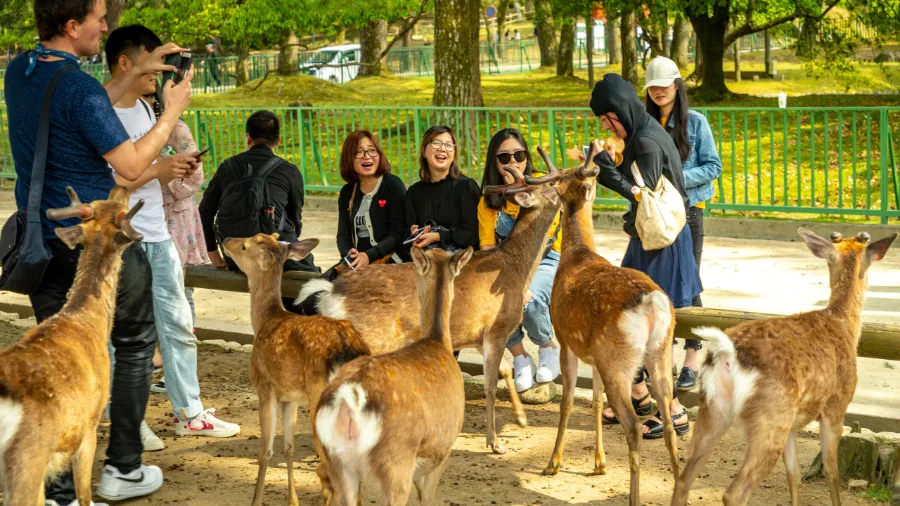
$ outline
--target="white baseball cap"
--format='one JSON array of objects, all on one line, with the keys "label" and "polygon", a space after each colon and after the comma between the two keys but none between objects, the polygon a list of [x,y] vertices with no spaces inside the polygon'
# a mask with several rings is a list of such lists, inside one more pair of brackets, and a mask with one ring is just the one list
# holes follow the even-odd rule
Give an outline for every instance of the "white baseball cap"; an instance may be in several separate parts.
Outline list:
[{"label": "white baseball cap", "polygon": [[646,83],[643,89],[644,92],[650,87],[668,87],[677,79],[682,78],[678,68],[674,61],[663,56],[658,56],[649,63],[646,69]]}]

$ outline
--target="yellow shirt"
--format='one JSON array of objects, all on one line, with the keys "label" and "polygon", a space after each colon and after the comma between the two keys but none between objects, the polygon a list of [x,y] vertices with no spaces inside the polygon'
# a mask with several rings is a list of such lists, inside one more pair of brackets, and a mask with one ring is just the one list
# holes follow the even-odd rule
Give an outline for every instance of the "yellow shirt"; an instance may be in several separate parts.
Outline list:
[{"label": "yellow shirt", "polygon": [[[495,233],[496,227],[496,221],[499,211],[491,208],[486,205],[485,197],[482,196],[477,207],[477,212],[479,227],[479,232],[480,246],[496,246],[497,241]],[[517,218],[519,212],[520,206],[516,205],[504,200],[504,211],[514,218]],[[553,238],[554,234],[560,226],[562,211],[559,212],[554,220],[548,232],[548,238]],[[561,227],[551,248],[558,253],[561,253],[562,235]]]},{"label": "yellow shirt", "polygon": [[[700,209],[705,209],[706,205],[706,201],[703,201],[698,203],[693,207],[696,207]],[[662,117],[660,121],[662,126],[665,128],[667,124],[668,120],[668,118],[666,117]]]}]

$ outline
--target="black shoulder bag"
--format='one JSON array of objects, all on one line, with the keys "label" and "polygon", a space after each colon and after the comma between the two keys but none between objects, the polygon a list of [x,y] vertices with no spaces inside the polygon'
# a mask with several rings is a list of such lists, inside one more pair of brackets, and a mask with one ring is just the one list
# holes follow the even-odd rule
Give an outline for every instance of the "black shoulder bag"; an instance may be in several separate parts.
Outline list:
[{"label": "black shoulder bag", "polygon": [[35,293],[40,286],[44,272],[52,256],[43,236],[40,212],[48,147],[50,114],[53,94],[58,83],[65,74],[79,68],[70,64],[62,67],[55,72],[44,91],[34,155],[27,209],[20,209],[7,220],[0,233],[0,265],[2,269],[0,276],[0,289],[27,295]]}]

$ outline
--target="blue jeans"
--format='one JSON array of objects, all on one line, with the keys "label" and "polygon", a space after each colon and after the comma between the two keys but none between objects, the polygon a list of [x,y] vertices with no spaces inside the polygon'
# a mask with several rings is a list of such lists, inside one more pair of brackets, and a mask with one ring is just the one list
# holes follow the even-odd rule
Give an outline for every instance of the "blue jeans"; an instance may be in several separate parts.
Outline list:
[{"label": "blue jeans", "polygon": [[509,348],[521,343],[524,337],[523,328],[527,331],[529,339],[536,345],[541,346],[548,344],[553,338],[553,329],[550,314],[549,307],[554,279],[558,267],[560,256],[556,251],[551,250],[541,261],[529,287],[532,293],[532,298],[525,306],[522,324],[513,333],[509,338],[506,345]]}]

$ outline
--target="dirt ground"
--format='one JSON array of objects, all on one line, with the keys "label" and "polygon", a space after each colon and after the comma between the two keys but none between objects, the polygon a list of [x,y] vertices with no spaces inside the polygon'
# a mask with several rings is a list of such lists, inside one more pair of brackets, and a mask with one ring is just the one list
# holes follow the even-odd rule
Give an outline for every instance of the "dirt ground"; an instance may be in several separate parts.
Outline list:
[{"label": "dirt ground", "polygon": [[[487,504],[560,506],[570,504],[593,505],[626,505],[628,498],[627,450],[622,429],[617,426],[604,428],[604,439],[609,470],[606,476],[588,476],[593,466],[593,423],[588,391],[580,391],[569,426],[566,457],[560,475],[546,478],[540,474],[552,451],[558,420],[559,403],[526,407],[530,427],[523,429],[514,424],[506,392],[499,393],[498,420],[502,443],[511,451],[504,455],[494,455],[484,447],[485,404],[481,382],[466,381],[466,421],[438,490],[441,504],[462,506]],[[145,462],[162,467],[165,478],[163,489],[149,497],[119,504],[189,504],[193,506],[243,505],[251,501],[257,472],[256,454],[260,436],[257,414],[257,397],[249,381],[249,352],[201,344],[199,359],[199,372],[205,406],[215,407],[223,419],[242,424],[242,433],[229,439],[174,437],[171,407],[165,395],[151,394],[146,420],[168,446],[163,451],[144,454]],[[692,493],[692,506],[721,504],[720,497],[740,467],[745,447],[739,430],[730,430],[711,458]],[[662,441],[648,442],[643,444],[642,503],[648,505],[667,505],[674,485]],[[321,505],[307,410],[301,409],[295,443],[295,475],[301,505]],[[265,498],[266,504],[284,504],[287,487],[287,471],[281,454],[282,440],[278,437],[274,446],[275,456],[269,468]],[[751,505],[789,505],[784,469],[779,465],[752,497]],[[822,479],[801,484],[802,505],[829,504],[827,489]],[[805,471],[818,451],[818,441],[814,434],[804,434],[798,439],[801,465]],[[0,350],[16,341],[26,329],[0,320]],[[101,424],[93,483],[97,484],[108,435],[108,424]],[[843,490],[843,504],[878,504],[858,497],[858,491]],[[364,504],[375,504],[373,489],[367,489]],[[688,448],[689,436],[678,443],[683,458]],[[413,496],[409,504],[419,504]]]}]

